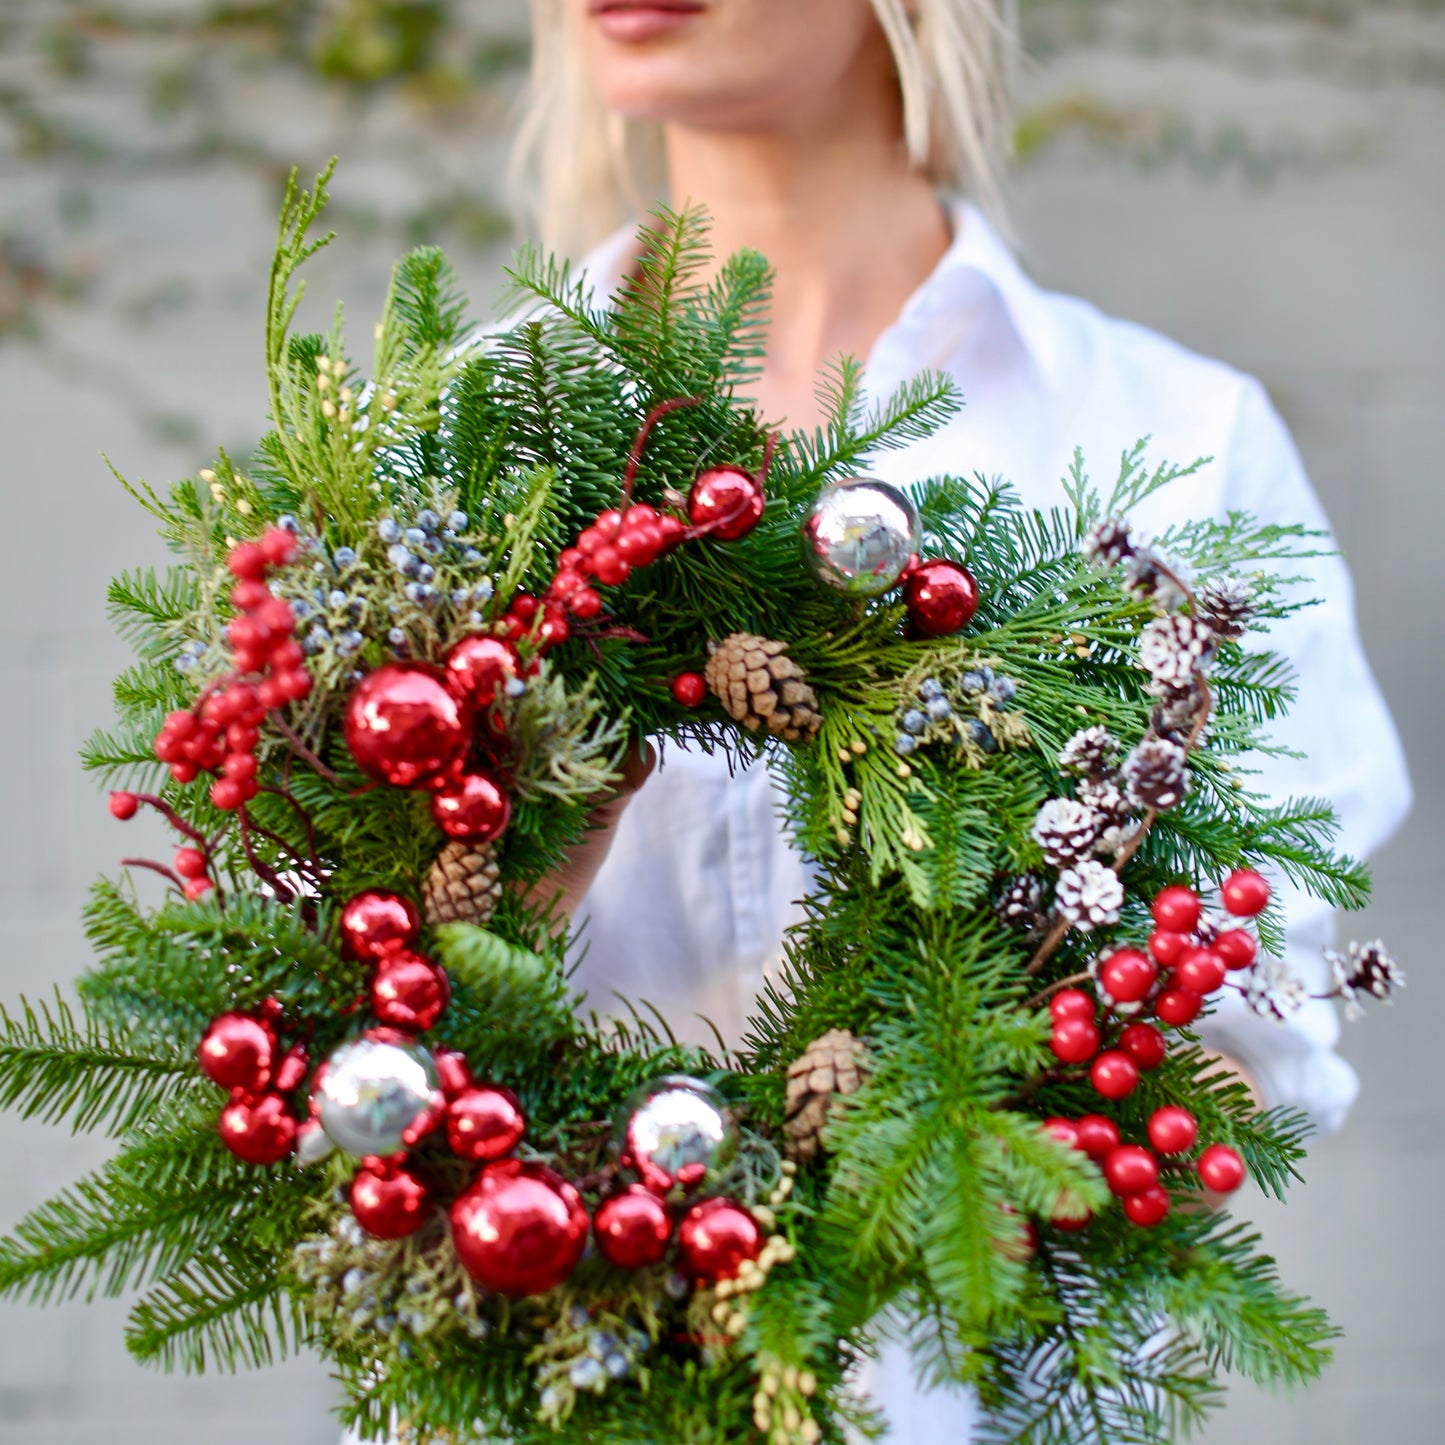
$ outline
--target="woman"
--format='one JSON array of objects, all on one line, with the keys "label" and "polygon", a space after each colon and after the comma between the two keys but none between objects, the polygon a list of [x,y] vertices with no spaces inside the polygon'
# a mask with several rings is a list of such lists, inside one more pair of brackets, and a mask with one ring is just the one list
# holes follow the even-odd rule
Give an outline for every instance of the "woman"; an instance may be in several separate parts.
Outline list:
[{"label": "woman", "polygon": [[[777,270],[768,355],[751,400],[770,422],[806,428],[820,419],[814,378],[840,352],[865,358],[868,390],[881,397],[922,368],[948,369],[966,398],[963,413],[933,438],[888,456],[877,473],[901,485],[936,472],[1004,474],[1031,505],[1052,506],[1076,445],[1098,472],[1149,433],[1153,460],[1215,457],[1197,476],[1150,499],[1136,517],[1146,529],[1243,508],[1269,520],[1326,526],[1290,440],[1257,381],[1029,282],[965,191],[992,205],[1009,121],[1007,79],[1016,39],[1008,0],[537,0],[534,106],[522,139],[520,172],[533,182],[545,241],[566,247],[623,224],[585,263],[599,294],[608,294],[633,267],[635,217],[657,198],[707,207],[717,256],[747,245],[765,253]],[[681,1037],[737,1039],[806,880],[802,862],[780,835],[762,768],[731,778],[721,760],[674,751],[573,867],[567,881],[590,945],[577,976],[599,1010],[614,1008],[613,992],[657,1005]],[[1300,756],[1261,760],[1262,780],[1273,793],[1329,796],[1343,817],[1342,846],[1356,856],[1379,844],[1402,818],[1410,797],[1398,741],[1359,647],[1345,567],[1330,557],[1314,563],[1303,590],[1324,601],[1275,628],[1271,641],[1300,673],[1299,704],[1277,738]],[[1284,1026],[1224,1008],[1200,1030],[1274,1103],[1304,1107],[1326,1129],[1338,1126],[1357,1089],[1351,1069],[1332,1052],[1338,1027],[1329,1004],[1310,1005]],[[902,1352],[887,1351],[863,1382],[900,1436],[931,1442],[966,1439],[973,1407],[966,1395],[918,1393]],[[1290,964],[1317,985],[1331,925],[1327,908],[1297,897],[1290,904]]]}]

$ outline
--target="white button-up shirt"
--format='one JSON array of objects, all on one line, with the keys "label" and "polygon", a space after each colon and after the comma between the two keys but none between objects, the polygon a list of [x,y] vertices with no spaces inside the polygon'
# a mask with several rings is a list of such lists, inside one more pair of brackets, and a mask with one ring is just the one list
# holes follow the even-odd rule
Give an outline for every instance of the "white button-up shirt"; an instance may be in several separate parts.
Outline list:
[{"label": "white button-up shirt", "polygon": [[[1076,446],[1101,487],[1112,484],[1121,454],[1147,435],[1151,463],[1214,458],[1203,470],[1141,503],[1133,518],[1146,533],[1194,518],[1246,511],[1265,521],[1324,529],[1329,526],[1287,431],[1258,381],[1070,296],[1046,292],[1031,282],[978,210],[953,206],[953,245],[866,358],[866,389],[879,399],[925,368],[949,372],[965,399],[962,411],[930,438],[879,457],[871,470],[899,486],[939,473],[1000,475],[1014,483],[1026,506],[1056,506]],[[605,1014],[645,1002],[662,1014],[677,1037],[703,1043],[738,1041],[761,983],[781,962],[781,938],[809,884],[806,864],[780,830],[779,801],[762,766],[731,775],[722,759],[669,746],[660,767],[625,811],[611,853],[581,909],[588,947],[575,976],[591,1007]],[[1257,758],[1258,784],[1273,797],[1326,797],[1341,816],[1340,848],[1363,857],[1390,835],[1409,808],[1410,792],[1399,740],[1361,649],[1348,570],[1332,555],[1290,565],[1318,603],[1273,626],[1268,645],[1292,663],[1298,699],[1272,736],[1297,756]],[[1332,1005],[1314,1001],[1284,1025],[1254,1017],[1232,991],[1198,1028],[1207,1044],[1242,1060],[1271,1103],[1301,1107],[1325,1130],[1338,1128],[1357,1091],[1356,1075],[1334,1051],[1340,1027]],[[976,1407],[967,1394],[922,1394],[913,1386],[905,1352],[889,1347],[860,1383],[903,1436],[926,1441],[966,1440]],[[1330,908],[1275,880],[1288,920],[1288,964],[1315,993],[1329,988],[1322,952],[1333,936]],[[636,235],[627,229],[597,249],[585,267],[599,295],[611,294],[631,267]]]}]

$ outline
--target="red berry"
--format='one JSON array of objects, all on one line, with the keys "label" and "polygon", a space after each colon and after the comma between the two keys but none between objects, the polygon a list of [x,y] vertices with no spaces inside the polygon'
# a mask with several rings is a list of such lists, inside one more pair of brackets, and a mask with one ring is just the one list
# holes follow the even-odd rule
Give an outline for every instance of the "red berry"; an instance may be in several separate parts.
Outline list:
[{"label": "red berry", "polygon": [[196,901],[213,889],[214,885],[209,878],[200,877],[190,879],[185,883],[183,891],[185,897],[190,901]]},{"label": "red berry", "polygon": [[1083,1018],[1091,1022],[1095,1019],[1096,1007],[1093,999],[1086,993],[1079,989],[1070,988],[1059,991],[1049,1002],[1050,1013],[1056,1022],[1068,1018]]},{"label": "red berry", "polygon": [[570,547],[562,550],[559,554],[557,561],[559,573],[571,571],[581,572],[583,566],[584,558],[583,553],[576,547]]},{"label": "red berry", "polygon": [[622,517],[622,522],[625,527],[632,528],[644,523],[649,524],[657,524],[659,520],[659,515],[656,509],[646,503],[637,503],[630,506]]},{"label": "red berry", "polygon": [[238,611],[250,611],[268,600],[272,594],[263,581],[251,579],[237,581],[231,591],[231,601]]},{"label": "red berry", "polygon": [[280,672],[290,671],[302,667],[305,660],[305,654],[301,644],[290,636],[280,641],[271,649],[270,664],[273,670]]},{"label": "red berry", "polygon": [[179,710],[169,713],[163,723],[163,732],[184,741],[195,733],[198,725],[195,715],[187,710]]},{"label": "red berry", "polygon": [[242,542],[236,545],[229,555],[227,565],[233,576],[247,580],[260,580],[264,577],[267,566],[267,558],[261,547],[255,544]]},{"label": "red berry", "polygon": [[110,794],[109,801],[109,810],[117,820],[125,821],[135,816],[139,808],[139,801],[135,794],[123,791],[115,791]]},{"label": "red berry", "polygon": [[222,770],[225,777],[241,783],[246,783],[256,777],[258,765],[255,755],[248,753],[231,753],[224,760]]},{"label": "red berry", "polygon": [[593,571],[598,581],[606,585],[618,585],[626,580],[631,570],[630,564],[624,559],[616,547],[609,545],[604,545],[595,552],[592,557]]},{"label": "red berry", "polygon": [[279,676],[273,675],[264,678],[258,687],[258,696],[261,703],[267,710],[280,709],[287,700],[286,691]]},{"label": "red berry", "polygon": [[695,708],[701,705],[707,694],[707,685],[703,676],[695,672],[684,672],[675,677],[671,684],[671,691],[676,701],[684,707]]},{"label": "red berry", "polygon": [[528,594],[520,593],[513,599],[509,609],[510,613],[525,623],[530,624],[541,606],[539,599]]},{"label": "red berry", "polygon": [[1099,1047],[1100,1039],[1099,1030],[1091,1020],[1080,1017],[1072,1017],[1054,1022],[1049,1046],[1062,1063],[1081,1063],[1093,1058]]},{"label": "red berry", "polygon": [[1231,929],[1221,932],[1215,939],[1212,946],[1215,952],[1224,959],[1227,969],[1236,970],[1247,968],[1253,964],[1257,953],[1257,941],[1254,935],[1242,929]]},{"label": "red berry", "polygon": [[1079,1130],[1074,1122],[1060,1117],[1053,1117],[1043,1120],[1042,1127],[1054,1140],[1071,1148],[1080,1148]]},{"label": "red berry", "polygon": [[615,509],[608,509],[598,514],[593,525],[606,541],[615,541],[621,528],[622,516],[620,512]]},{"label": "red berry", "polygon": [[1097,1114],[1088,1114],[1077,1120],[1075,1126],[1078,1138],[1078,1147],[1092,1159],[1101,1160],[1120,1144],[1120,1131],[1116,1123],[1105,1116]]},{"label": "red berry", "polygon": [[1144,954],[1135,949],[1119,949],[1102,963],[1099,970],[1099,983],[1115,1003],[1135,1003],[1145,998],[1155,982],[1158,972],[1156,965]]},{"label": "red berry", "polygon": [[194,763],[187,761],[177,761],[172,763],[170,769],[173,779],[178,783],[187,784],[193,781],[197,777],[199,770]]},{"label": "red berry", "polygon": [[241,722],[230,724],[226,731],[225,740],[227,748],[234,754],[250,753],[256,746],[259,740],[259,732],[255,727]]},{"label": "red berry", "polygon": [[597,616],[602,611],[602,597],[591,587],[584,587],[569,598],[569,610],[574,617],[584,620],[588,620]]},{"label": "red berry", "polygon": [[[577,539],[575,550],[579,552],[584,559],[588,559],[601,547],[606,544],[607,540],[595,527],[589,526],[580,533]],[[591,565],[589,560],[586,565]]]},{"label": "red berry", "polygon": [[1110,1190],[1118,1197],[1137,1193],[1158,1183],[1158,1165],[1154,1156],[1140,1145],[1124,1144],[1112,1150],[1103,1161],[1103,1173]]},{"label": "red berry", "polygon": [[563,569],[557,573],[548,589],[548,597],[564,603],[586,585],[586,578],[580,571]]},{"label": "red berry", "polygon": [[281,566],[293,560],[297,553],[297,543],[292,534],[280,528],[271,528],[263,533],[258,544],[268,563],[273,566]]},{"label": "red berry", "polygon": [[1155,897],[1152,908],[1153,917],[1159,929],[1181,933],[1190,933],[1198,926],[1200,915],[1200,901],[1197,894],[1191,889],[1178,885],[1165,888]]},{"label": "red berry", "polygon": [[1193,1021],[1201,1011],[1204,1001],[1201,995],[1189,990],[1174,988],[1161,993],[1155,1003],[1155,1011],[1163,1022],[1174,1027],[1183,1027]]},{"label": "red berry", "polygon": [[1086,1209],[1081,1212],[1075,1212],[1079,1206],[1074,1206],[1069,1213],[1055,1213],[1050,1219],[1051,1226],[1056,1229],[1067,1232],[1078,1232],[1088,1227],[1093,1218],[1092,1212]]},{"label": "red berry", "polygon": [[1107,1098],[1118,1099],[1127,1095],[1137,1086],[1139,1079],[1139,1069],[1135,1062],[1126,1054],[1117,1050],[1109,1050],[1099,1055],[1092,1067],[1090,1077],[1095,1090]]},{"label": "red berry", "polygon": [[174,869],[182,878],[195,879],[205,876],[208,867],[206,855],[199,849],[184,846],[176,852],[174,859]]},{"label": "red berry", "polygon": [[247,614],[232,620],[227,627],[227,639],[237,654],[244,653],[252,656],[269,642],[269,633],[262,623],[253,615]]},{"label": "red berry", "polygon": [[288,639],[295,632],[296,618],[289,603],[278,597],[272,596],[260,605],[251,615],[270,637],[278,639]]},{"label": "red berry", "polygon": [[1152,1025],[1142,1022],[1135,1022],[1124,1028],[1119,1037],[1119,1046],[1144,1071],[1158,1067],[1166,1055],[1167,1045],[1162,1033]]},{"label": "red berry", "polygon": [[178,763],[184,759],[184,741],[163,730],[157,736],[153,745],[153,751],[160,761],[168,763]]},{"label": "red berry", "polygon": [[566,641],[570,635],[570,628],[564,617],[549,613],[545,617],[537,632],[538,645],[545,649],[558,645]]},{"label": "red berry", "polygon": [[1222,956],[1210,949],[1193,949],[1180,961],[1175,971],[1174,982],[1177,987],[1206,996],[1214,992],[1223,984],[1226,973],[1226,966]]},{"label": "red berry", "polygon": [[1198,1137],[1198,1127],[1194,1116],[1184,1107],[1177,1105],[1167,1105],[1156,1110],[1151,1116],[1147,1125],[1147,1132],[1151,1144],[1160,1154],[1176,1154],[1185,1153],[1193,1147]]},{"label": "red berry", "polygon": [[1158,1224],[1168,1215],[1170,1205],[1169,1196],[1163,1187],[1157,1184],[1136,1193],[1126,1196],[1122,1201],[1123,1213],[1137,1226],[1148,1228]]},{"label": "red berry", "polygon": [[275,679],[278,689],[287,701],[298,701],[309,695],[314,683],[311,675],[303,666],[277,673]]},{"label": "red berry", "polygon": [[265,670],[267,659],[263,644],[258,643],[250,646],[240,647],[233,646],[233,659],[237,672],[244,675],[256,674]]},{"label": "red berry", "polygon": [[1222,1144],[1215,1144],[1206,1148],[1199,1157],[1197,1166],[1200,1178],[1205,1187],[1217,1193],[1231,1193],[1243,1183],[1246,1176],[1245,1166],[1240,1156],[1234,1149]]},{"label": "red berry", "polygon": [[679,518],[672,515],[662,515],[657,522],[662,535],[664,551],[676,546],[683,538],[686,531],[686,524]]},{"label": "red berry", "polygon": [[654,523],[649,522],[625,530],[618,539],[617,548],[622,557],[634,566],[645,566],[650,564],[662,550],[663,540],[661,529]]},{"label": "red berry", "polygon": [[244,791],[241,783],[229,778],[221,778],[212,784],[211,797],[213,804],[222,811],[234,811],[244,802]]},{"label": "red berry", "polygon": [[1232,872],[1221,887],[1221,896],[1225,909],[1231,914],[1238,917],[1252,917],[1260,913],[1268,904],[1271,894],[1270,886],[1260,874],[1250,868]]},{"label": "red berry", "polygon": [[1170,967],[1177,963],[1194,944],[1188,934],[1156,929],[1151,935],[1148,946],[1150,952],[1161,966]]}]

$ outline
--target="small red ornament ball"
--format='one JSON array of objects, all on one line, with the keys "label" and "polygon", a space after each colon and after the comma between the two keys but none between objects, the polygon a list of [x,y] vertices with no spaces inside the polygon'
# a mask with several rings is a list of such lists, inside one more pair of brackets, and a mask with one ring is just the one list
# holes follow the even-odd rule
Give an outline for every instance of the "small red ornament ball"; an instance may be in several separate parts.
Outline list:
[{"label": "small red ornament ball", "polygon": [[1113,1120],[1098,1114],[1087,1114],[1077,1120],[1075,1125],[1078,1138],[1078,1147],[1092,1159],[1101,1160],[1121,1144],[1120,1128]]},{"label": "small red ornament ball", "polygon": [[1155,1002],[1155,1011],[1160,1020],[1173,1027],[1184,1027],[1195,1019],[1202,1009],[1204,1001],[1202,995],[1182,988],[1172,988],[1161,993]]},{"label": "small red ornament ball", "polygon": [[1091,1019],[1079,1016],[1071,1016],[1054,1022],[1050,1039],[1050,1046],[1057,1058],[1063,1063],[1081,1063],[1093,1058],[1099,1048],[1100,1036],[1098,1028]]},{"label": "small red ornament ball", "polygon": [[666,1206],[642,1184],[633,1184],[602,1202],[593,1221],[594,1236],[600,1253],[611,1263],[620,1268],[635,1270],[658,1264],[665,1254],[671,1238],[672,1224]]},{"label": "small red ornament ball", "polygon": [[1215,1144],[1206,1148],[1199,1157],[1197,1164],[1200,1179],[1205,1187],[1217,1193],[1229,1193],[1239,1188],[1246,1176],[1245,1164],[1239,1154],[1227,1145]]},{"label": "small red ornament ball", "polygon": [[487,1289],[515,1297],[545,1293],[568,1278],[583,1253],[587,1241],[589,1220],[578,1190],[557,1173],[539,1164],[507,1159],[486,1165],[473,1185],[455,1201],[450,1212],[452,1234],[458,1257],[469,1274]]},{"label": "small red ornament ball", "polygon": [[1148,944],[1149,952],[1160,965],[1170,967],[1176,964],[1194,945],[1192,938],[1188,934],[1156,929],[1151,935]]},{"label": "small red ornament ball", "polygon": [[231,1012],[218,1016],[208,1027],[197,1049],[197,1061],[203,1073],[220,1087],[258,1093],[269,1083],[277,1046],[276,1034],[269,1024],[244,1013]]},{"label": "small red ornament ball", "polygon": [[1233,871],[1221,886],[1221,896],[1224,907],[1231,914],[1237,917],[1253,917],[1260,913],[1270,901],[1271,890],[1267,881],[1255,870],[1246,869]]},{"label": "small red ornament ball", "polygon": [[385,665],[366,676],[349,697],[344,724],[344,736],[353,757],[362,770],[375,779],[399,788],[424,786],[448,772],[465,752],[471,738],[471,708],[449,690],[441,670],[417,662]]},{"label": "small red ornament ball", "polygon": [[1126,948],[1113,952],[1100,966],[1098,975],[1100,984],[1115,1003],[1134,1003],[1144,999],[1152,987],[1158,975],[1158,968],[1151,959],[1138,950]]},{"label": "small red ornament ball", "polygon": [[414,1032],[425,1032],[434,1026],[450,1002],[450,982],[444,969],[433,961],[408,951],[386,955],[378,965],[372,982],[371,993],[372,1012],[382,1024]]},{"label": "small red ornament ball", "polygon": [[688,515],[693,527],[710,527],[710,535],[722,540],[736,540],[751,530],[763,516],[765,500],[762,488],[755,476],[737,467],[722,467],[706,470],[694,482],[688,498]]},{"label": "small red ornament ball", "polygon": [[1184,1107],[1177,1105],[1168,1105],[1157,1109],[1151,1116],[1147,1125],[1147,1132],[1151,1144],[1160,1154],[1182,1154],[1193,1148],[1198,1136],[1198,1125],[1193,1115]]},{"label": "small red ornament ball", "polygon": [[351,1209],[357,1221],[368,1234],[377,1239],[398,1239],[413,1233],[425,1220],[430,1198],[429,1191],[419,1178],[405,1168],[382,1170],[363,1168],[354,1176],[350,1192]]},{"label": "small red ornament ball", "polygon": [[1243,929],[1231,929],[1221,932],[1215,939],[1212,946],[1217,954],[1223,958],[1228,970],[1241,970],[1251,966],[1257,954],[1258,944],[1254,935]]},{"label": "small red ornament ball", "polygon": [[1188,952],[1176,967],[1173,983],[1179,988],[1202,995],[1209,995],[1222,986],[1227,972],[1224,959],[1215,950],[1195,948]]},{"label": "small red ornament ball", "polygon": [[1139,1068],[1132,1058],[1119,1050],[1111,1050],[1099,1055],[1092,1067],[1090,1076],[1094,1089],[1106,1098],[1117,1099],[1127,1096],[1137,1085],[1139,1080]]},{"label": "small red ornament ball", "polygon": [[1144,1071],[1158,1067],[1163,1061],[1167,1052],[1167,1044],[1161,1032],[1152,1025],[1142,1022],[1134,1022],[1125,1027],[1119,1037],[1119,1047]]},{"label": "small red ornament ball", "polygon": [[458,1156],[477,1162],[489,1162],[501,1158],[512,1150],[526,1131],[526,1118],[518,1098],[510,1089],[488,1084],[465,1089],[450,1102],[447,1118],[447,1132],[451,1147]]},{"label": "small red ornament ball", "polygon": [[139,808],[139,801],[134,793],[122,791],[115,791],[110,794],[109,801],[109,810],[116,819],[125,821],[135,816]]},{"label": "small red ornament ball", "polygon": [[452,839],[477,843],[489,843],[500,837],[511,819],[511,801],[500,781],[488,773],[474,772],[461,775],[433,794],[431,808],[433,819],[446,835]]},{"label": "small red ornament ball", "polygon": [[471,636],[457,643],[445,658],[445,670],[448,684],[457,695],[479,710],[489,707],[508,683],[518,676],[521,666],[517,651],[511,643],[499,637]]},{"label": "small red ornament ball", "polygon": [[1049,1002],[1050,1013],[1055,1022],[1059,1022],[1067,1018],[1080,1017],[1092,1022],[1095,1018],[1096,1008],[1094,1001],[1088,994],[1079,989],[1069,988],[1060,991]]},{"label": "small red ornament ball", "polygon": [[923,561],[908,574],[904,587],[904,597],[909,621],[915,631],[928,638],[951,635],[963,629],[973,617],[979,601],[979,590],[973,575],[959,563],[944,559]]},{"label": "small red ornament ball", "polygon": [[718,1197],[705,1200],[692,1207],[684,1217],[678,1229],[678,1263],[682,1272],[697,1280],[710,1284],[735,1277],[743,1263],[758,1258],[763,1246],[762,1232],[750,1213],[732,1200]]},{"label": "small red ornament ball", "polygon": [[447,1099],[454,1099],[474,1085],[474,1078],[463,1054],[457,1051],[439,1050],[433,1056],[442,1090]]},{"label": "small red ornament ball", "polygon": [[422,918],[415,904],[400,894],[379,890],[367,890],[351,898],[342,910],[339,928],[344,955],[353,960],[374,961],[390,953],[414,947],[420,936]]},{"label": "small red ornament ball", "polygon": [[1124,1197],[1122,1201],[1123,1212],[1135,1225],[1146,1228],[1155,1226],[1168,1215],[1170,1204],[1168,1193],[1161,1185],[1156,1184],[1138,1192]]},{"label": "small red ornament ball", "polygon": [[246,1098],[233,1099],[222,1111],[218,1125],[221,1138],[230,1151],[245,1162],[258,1165],[273,1165],[288,1156],[294,1148],[298,1127],[283,1098],[276,1094],[266,1094],[257,1101]]},{"label": "small red ornament ball", "polygon": [[1201,909],[1199,897],[1192,889],[1177,885],[1164,888],[1154,899],[1151,913],[1158,928],[1170,932],[1187,934],[1196,929],[1199,922]]},{"label": "small red ornament ball", "polygon": [[691,709],[701,705],[707,695],[707,685],[704,676],[695,672],[684,672],[675,677],[671,684],[671,690],[675,699],[680,705]]},{"label": "small red ornament ball", "polygon": [[1158,1183],[1158,1164],[1153,1155],[1140,1145],[1122,1144],[1107,1154],[1103,1162],[1103,1174],[1111,1192],[1120,1197],[1137,1193]]}]

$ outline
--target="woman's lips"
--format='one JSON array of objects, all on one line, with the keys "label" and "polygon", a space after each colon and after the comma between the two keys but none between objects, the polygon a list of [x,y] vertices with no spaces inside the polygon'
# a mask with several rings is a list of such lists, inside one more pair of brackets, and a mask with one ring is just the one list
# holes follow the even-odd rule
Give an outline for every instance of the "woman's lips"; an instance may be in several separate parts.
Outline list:
[{"label": "woman's lips", "polygon": [[673,33],[706,8],[702,0],[592,0],[589,11],[602,33],[611,40],[627,43],[644,42]]}]

